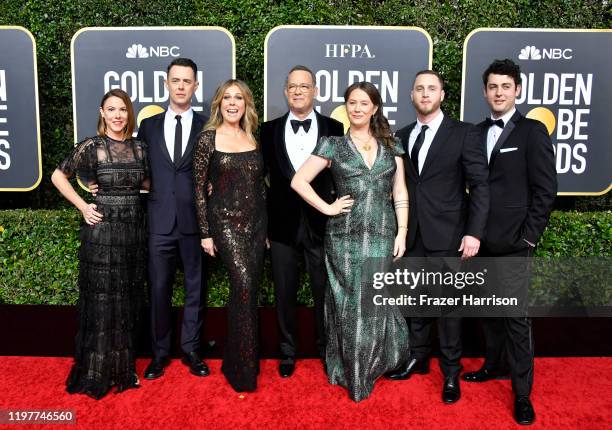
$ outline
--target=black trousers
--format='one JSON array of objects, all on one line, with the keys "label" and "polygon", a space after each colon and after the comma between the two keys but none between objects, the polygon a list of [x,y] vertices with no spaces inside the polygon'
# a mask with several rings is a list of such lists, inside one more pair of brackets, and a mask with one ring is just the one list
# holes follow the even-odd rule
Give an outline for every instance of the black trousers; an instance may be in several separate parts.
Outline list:
[{"label": "black trousers", "polygon": [[176,224],[170,234],[149,234],[149,261],[148,268],[151,291],[151,315],[152,347],[154,355],[159,358],[168,356],[171,351],[171,298],[179,258],[183,261],[185,300],[181,332],[181,349],[186,353],[198,350],[200,346],[200,333],[202,326],[205,303],[203,303],[205,282],[204,257],[200,242],[199,234],[187,235],[181,233]]},{"label": "black trousers", "polygon": [[[533,385],[534,359],[534,348],[531,323],[530,319],[526,317],[507,317],[505,318],[486,318],[482,320],[482,325],[486,343],[485,361],[483,367],[488,370],[510,369],[513,390],[516,396],[529,396]],[[498,282],[509,283],[515,290],[517,283],[529,283],[529,271],[519,272],[513,269],[512,265],[497,265],[500,278]],[[527,249],[505,254],[493,254],[485,249],[481,251],[480,256],[489,258],[520,257],[530,258],[533,254],[533,249]]]},{"label": "black trousers", "polygon": [[[437,319],[441,355],[440,364],[441,371],[445,377],[457,377],[462,369],[460,362],[462,352],[461,329],[461,318],[456,317],[442,318],[431,318],[413,317],[409,319],[411,356],[419,361],[428,360],[431,353],[431,329],[434,322]],[[420,231],[417,230],[414,246],[405,252],[405,257],[459,257],[460,255],[457,250],[432,251],[425,248]]]},{"label": "black trousers", "polygon": [[316,342],[318,352],[322,359],[325,355],[324,304],[324,296],[327,280],[327,274],[325,265],[323,244],[321,239],[314,238],[307,225],[303,222],[294,245],[292,245],[272,240],[270,246],[273,278],[275,289],[277,316],[280,334],[280,349],[282,354],[295,357],[297,348],[297,293],[300,287],[299,258],[303,256],[307,273],[309,274],[315,310]]}]

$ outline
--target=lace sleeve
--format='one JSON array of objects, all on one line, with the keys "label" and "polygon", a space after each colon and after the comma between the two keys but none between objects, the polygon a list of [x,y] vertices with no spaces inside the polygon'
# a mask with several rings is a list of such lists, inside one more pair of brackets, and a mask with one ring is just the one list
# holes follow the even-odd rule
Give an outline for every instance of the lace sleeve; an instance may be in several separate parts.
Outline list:
[{"label": "lace sleeve", "polygon": [[145,141],[137,140],[137,146],[139,149],[139,156],[142,162],[143,167],[144,171],[144,175],[143,180],[150,179],[150,163],[148,153],[148,146]]},{"label": "lace sleeve", "polygon": [[85,183],[96,181],[97,173],[97,154],[95,138],[87,138],[75,146],[71,152],[57,167],[57,169],[68,175],[71,178],[76,175]]},{"label": "lace sleeve", "polygon": [[214,149],[214,144],[215,130],[201,132],[197,140],[193,158],[193,170],[195,190],[195,201],[201,239],[210,237],[209,226],[207,218],[207,191],[209,163]]}]

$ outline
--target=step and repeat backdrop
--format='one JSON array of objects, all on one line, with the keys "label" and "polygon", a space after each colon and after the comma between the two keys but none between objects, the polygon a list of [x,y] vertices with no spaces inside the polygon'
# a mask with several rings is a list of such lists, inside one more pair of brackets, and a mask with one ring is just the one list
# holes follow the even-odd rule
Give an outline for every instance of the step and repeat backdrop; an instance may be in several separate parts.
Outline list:
[{"label": "step and repeat backdrop", "polygon": [[101,97],[109,90],[119,88],[127,92],[133,103],[138,126],[143,118],[165,111],[169,95],[164,83],[166,79],[167,67],[173,59],[180,57],[191,58],[198,66],[197,80],[200,84],[194,96],[193,110],[208,112],[215,89],[224,81],[235,76],[235,45],[233,36],[226,29],[219,27],[123,27],[119,28],[85,28],[74,34],[71,47],[74,121],[75,141],[80,141],[94,132],[99,114],[98,108]]},{"label": "step and repeat backdrop", "polygon": [[[482,71],[495,59],[510,58],[522,67],[522,91],[516,106],[524,115],[542,121],[546,126],[555,146],[560,195],[602,195],[612,188],[612,123],[606,104],[612,97],[612,30],[490,29],[473,30],[464,42],[461,120],[478,123],[489,113],[483,95]],[[319,93],[315,100],[315,110],[348,124],[342,94],[347,86],[358,81],[370,81],[380,90],[384,104],[384,112],[394,130],[414,121],[415,113],[410,100],[410,92],[415,72],[432,67],[432,40],[426,31],[418,27],[280,26],[269,31],[264,44],[264,120],[285,114],[287,106],[283,91],[287,74],[292,66],[299,64],[309,67],[315,74]],[[119,28],[84,28],[74,35],[71,48],[74,127],[74,141],[79,141],[95,132],[100,98],[109,89],[121,88],[131,96],[138,122],[165,109],[169,94],[164,85],[167,65],[176,57],[190,57],[198,66],[199,87],[193,104],[195,110],[207,112],[215,89],[222,81],[235,76],[235,45],[233,36],[222,27],[123,27]],[[29,191],[37,186],[41,178],[41,147],[39,125],[35,40],[25,28],[0,26],[0,191]]]},{"label": "step and repeat backdrop", "polygon": [[388,119],[393,131],[415,120],[416,116],[410,100],[410,93],[413,79],[416,72],[432,67],[432,40],[425,30],[415,27],[306,26],[280,26],[271,30],[266,37],[264,51],[264,119],[273,119],[288,112],[283,89],[289,69],[295,65],[304,65],[310,68],[315,74],[319,92],[315,99],[315,109],[325,115],[330,116],[348,125],[343,96],[345,89],[355,82],[368,81],[376,85],[381,94],[384,106],[383,113]]},{"label": "step and repeat backdrop", "polygon": [[36,46],[34,38],[30,32],[22,27],[0,26],[0,191],[29,191],[37,187],[42,177],[42,168],[37,77]]},{"label": "step and repeat backdrop", "polygon": [[521,66],[522,90],[516,101],[518,110],[528,117],[539,120],[545,124],[554,144],[560,195],[593,195],[602,194],[610,190],[612,166],[612,123],[609,106],[612,93],[612,31],[583,30],[478,29],[468,35],[464,43],[462,103],[461,117],[465,121],[475,123],[482,121],[489,112],[483,100],[483,88],[482,73],[494,58],[509,58]]}]

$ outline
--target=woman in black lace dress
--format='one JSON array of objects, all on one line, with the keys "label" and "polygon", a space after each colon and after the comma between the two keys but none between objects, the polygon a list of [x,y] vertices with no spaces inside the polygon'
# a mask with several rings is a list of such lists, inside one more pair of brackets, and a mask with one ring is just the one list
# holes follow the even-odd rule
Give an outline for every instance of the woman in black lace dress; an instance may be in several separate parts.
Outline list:
[{"label": "woman in black lace dress", "polygon": [[[51,179],[62,195],[80,210],[85,220],[80,232],[79,269],[79,298],[78,302],[79,328],[76,338],[75,360],[66,383],[68,392],[86,394],[99,400],[115,385],[117,392],[140,386],[135,367],[136,332],[143,302],[146,257],[145,252],[146,237],[144,212],[140,199],[140,189],[149,189],[146,144],[131,138],[135,120],[130,98],[123,90],[114,89],[105,94],[101,102],[97,136],[83,140],[55,170]],[[76,175],[86,184],[97,184],[98,192],[92,204],[82,199],[68,180]]]},{"label": "woman in black lace dress", "polygon": [[[231,386],[238,392],[255,390],[259,371],[257,332],[257,294],[262,272],[267,222],[265,204],[265,187],[263,179],[263,162],[253,134],[257,126],[257,116],[251,91],[244,82],[232,79],[225,82],[217,90],[211,104],[211,117],[197,141],[193,162],[196,203],[203,248],[209,255],[214,256],[218,253],[229,272],[230,296],[228,307],[228,332],[223,361],[222,370]],[[207,186],[210,182],[213,193],[207,197]]]}]

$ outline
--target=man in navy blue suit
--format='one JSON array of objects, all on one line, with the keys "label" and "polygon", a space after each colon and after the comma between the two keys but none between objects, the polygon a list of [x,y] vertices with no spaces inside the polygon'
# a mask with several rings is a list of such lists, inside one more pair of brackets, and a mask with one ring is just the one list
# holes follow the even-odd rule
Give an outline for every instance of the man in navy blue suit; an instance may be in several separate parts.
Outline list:
[{"label": "man in navy blue suit", "polygon": [[183,363],[189,367],[191,373],[197,376],[208,376],[209,369],[198,354],[204,306],[203,300],[204,280],[203,269],[204,259],[201,247],[195,207],[192,168],[192,158],[197,135],[202,130],[207,118],[195,113],[191,106],[191,100],[198,86],[196,64],[188,58],[177,58],[169,64],[165,84],[169,94],[169,105],[166,111],[142,121],[137,137],[147,142],[151,169],[151,188],[148,201],[149,244],[149,280],[151,288],[151,319],[153,359],[143,374],[146,379],[156,379],[164,374],[164,369],[169,363],[171,331],[171,298],[178,260],[182,260],[184,273],[185,300],[181,334],[181,347],[184,354]]}]

